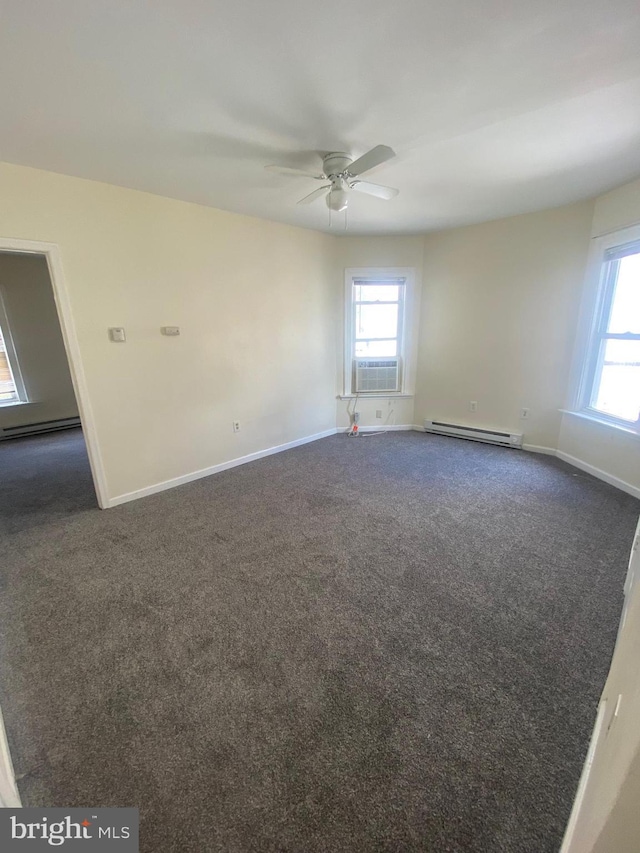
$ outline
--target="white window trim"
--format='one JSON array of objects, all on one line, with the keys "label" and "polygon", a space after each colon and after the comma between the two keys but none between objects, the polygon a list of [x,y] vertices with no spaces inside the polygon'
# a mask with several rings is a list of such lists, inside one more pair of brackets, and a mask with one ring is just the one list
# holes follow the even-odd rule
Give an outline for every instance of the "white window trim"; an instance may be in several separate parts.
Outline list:
[{"label": "white window trim", "polygon": [[572,392],[566,408],[562,410],[565,414],[576,415],[604,426],[636,435],[640,435],[640,425],[620,418],[614,418],[589,406],[592,390],[593,362],[593,343],[598,329],[601,306],[605,253],[610,249],[640,240],[640,225],[635,225],[592,238],[587,264],[584,294],[581,307],[574,351],[571,384]]},{"label": "white window trim", "polygon": [[3,299],[2,293],[0,288],[0,328],[4,341],[6,354],[9,365],[16,390],[17,399],[4,401],[0,401],[0,407],[7,407],[25,404],[29,402],[29,399],[17,355],[6,310]]},{"label": "white window trim", "polygon": [[412,397],[415,392],[415,380],[417,356],[417,329],[419,318],[419,297],[415,267],[352,267],[345,270],[344,305],[343,390],[340,399],[350,399],[356,396],[352,389],[352,357],[351,350],[354,333],[352,303],[353,279],[369,279],[401,278],[405,279],[404,290],[404,306],[402,314],[402,326],[399,334],[400,356],[402,361],[401,382],[400,391],[381,394],[377,392],[358,394],[362,397]]}]

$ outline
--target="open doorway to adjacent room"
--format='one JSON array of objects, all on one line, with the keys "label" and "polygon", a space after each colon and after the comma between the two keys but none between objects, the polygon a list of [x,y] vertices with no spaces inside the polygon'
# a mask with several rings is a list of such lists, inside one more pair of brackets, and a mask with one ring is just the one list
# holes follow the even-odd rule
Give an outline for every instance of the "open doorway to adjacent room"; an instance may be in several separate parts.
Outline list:
[{"label": "open doorway to adjacent room", "polygon": [[47,252],[4,251],[0,242],[0,468],[1,472],[0,516],[10,528],[20,519],[40,522],[50,514],[95,508],[97,491],[88,454],[73,368],[63,330],[59,295],[54,290],[50,258]]}]

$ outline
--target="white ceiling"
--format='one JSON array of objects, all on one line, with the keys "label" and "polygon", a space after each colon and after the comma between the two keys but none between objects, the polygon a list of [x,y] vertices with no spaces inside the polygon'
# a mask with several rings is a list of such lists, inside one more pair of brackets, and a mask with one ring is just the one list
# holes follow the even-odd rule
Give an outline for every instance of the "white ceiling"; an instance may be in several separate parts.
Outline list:
[{"label": "white ceiling", "polygon": [[[394,147],[398,157],[367,174],[368,179],[400,188],[400,196],[387,202],[354,193],[349,208],[349,233],[415,233],[549,207],[592,196],[640,175],[640,6],[637,0],[328,0],[146,0],[0,0],[0,159],[102,181],[311,228],[329,230],[329,213],[322,199],[306,207],[295,202],[319,185],[311,180],[278,176],[263,169],[269,162],[320,170],[319,152],[343,150],[357,157],[379,142]],[[334,214],[333,231],[342,231],[345,217]]]}]

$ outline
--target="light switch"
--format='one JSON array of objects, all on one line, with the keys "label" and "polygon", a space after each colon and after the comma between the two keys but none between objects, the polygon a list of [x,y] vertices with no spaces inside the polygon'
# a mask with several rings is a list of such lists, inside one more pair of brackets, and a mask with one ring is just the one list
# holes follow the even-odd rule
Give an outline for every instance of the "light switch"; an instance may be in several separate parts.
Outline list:
[{"label": "light switch", "polygon": [[112,342],[125,342],[126,340],[125,329],[121,327],[112,327],[108,329],[109,337]]},{"label": "light switch", "polygon": [[165,326],[161,328],[161,333],[166,336],[176,336],[180,335],[180,331],[179,327],[175,326]]}]

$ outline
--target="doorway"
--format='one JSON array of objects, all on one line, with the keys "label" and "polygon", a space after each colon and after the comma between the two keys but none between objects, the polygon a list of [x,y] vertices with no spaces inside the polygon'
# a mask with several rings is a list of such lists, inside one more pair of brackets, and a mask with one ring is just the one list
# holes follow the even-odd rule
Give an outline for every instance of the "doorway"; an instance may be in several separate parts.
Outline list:
[{"label": "doorway", "polygon": [[[89,504],[103,508],[108,505],[95,429],[58,249],[56,245],[0,238],[0,449],[9,469],[13,466],[15,488],[17,466],[23,464],[25,471],[24,487],[29,483],[37,490],[39,502],[49,499],[52,503],[65,496],[73,505],[72,478],[74,466],[79,475],[77,500],[84,509]],[[31,449],[39,453],[39,460],[29,454]],[[16,453],[6,451],[9,447],[16,448]]]}]

